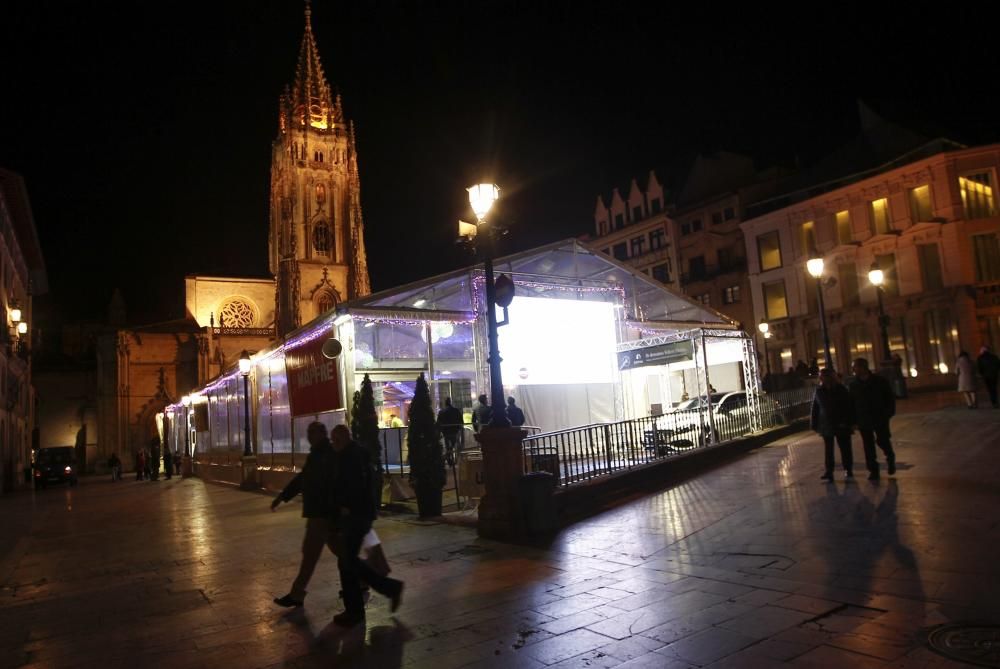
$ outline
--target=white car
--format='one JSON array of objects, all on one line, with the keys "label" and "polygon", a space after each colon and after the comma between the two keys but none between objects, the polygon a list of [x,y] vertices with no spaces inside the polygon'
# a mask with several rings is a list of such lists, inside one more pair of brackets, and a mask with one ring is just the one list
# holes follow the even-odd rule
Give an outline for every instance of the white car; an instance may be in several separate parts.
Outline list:
[{"label": "white car", "polygon": [[[656,430],[645,430],[644,441],[646,447],[655,451],[657,455],[666,455],[673,451],[685,450],[708,444],[711,439],[711,425],[707,408],[708,397],[699,397],[684,402],[655,420]],[[748,433],[750,426],[750,418],[745,390],[723,393],[715,393],[710,396],[718,442],[725,441]],[[771,418],[781,421],[780,409],[772,399],[774,414]],[[766,399],[761,406],[763,412]]]}]

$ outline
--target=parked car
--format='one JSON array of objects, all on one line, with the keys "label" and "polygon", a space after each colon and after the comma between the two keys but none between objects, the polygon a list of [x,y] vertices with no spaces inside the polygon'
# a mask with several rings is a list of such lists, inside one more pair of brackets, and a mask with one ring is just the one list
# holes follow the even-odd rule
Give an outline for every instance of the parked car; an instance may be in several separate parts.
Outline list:
[{"label": "parked car", "polygon": [[[751,423],[745,390],[723,393],[715,393],[708,397],[699,397],[684,401],[672,410],[656,419],[656,432],[647,429],[644,440],[646,447],[655,451],[657,455],[666,455],[673,451],[687,450],[699,446],[708,444],[711,438],[711,425],[706,404],[711,401],[718,441],[724,441],[746,433]],[[767,407],[771,406],[771,422],[782,422],[780,408],[776,402],[762,394],[760,407],[762,416],[766,415]]]},{"label": "parked car", "polygon": [[78,481],[78,473],[74,446],[61,446],[59,447],[46,447],[38,450],[33,468],[34,485],[36,489],[44,488],[50,483],[58,483],[67,482],[74,487]]}]

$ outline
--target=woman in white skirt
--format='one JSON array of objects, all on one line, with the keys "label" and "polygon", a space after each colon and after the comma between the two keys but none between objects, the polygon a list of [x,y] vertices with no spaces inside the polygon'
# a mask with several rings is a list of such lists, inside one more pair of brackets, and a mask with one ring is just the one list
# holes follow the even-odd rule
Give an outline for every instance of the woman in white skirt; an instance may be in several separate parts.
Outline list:
[{"label": "woman in white skirt", "polygon": [[975,390],[976,384],[975,368],[967,352],[961,351],[957,359],[956,366],[956,370],[958,378],[958,391],[963,394],[968,409],[975,409],[977,405]]}]

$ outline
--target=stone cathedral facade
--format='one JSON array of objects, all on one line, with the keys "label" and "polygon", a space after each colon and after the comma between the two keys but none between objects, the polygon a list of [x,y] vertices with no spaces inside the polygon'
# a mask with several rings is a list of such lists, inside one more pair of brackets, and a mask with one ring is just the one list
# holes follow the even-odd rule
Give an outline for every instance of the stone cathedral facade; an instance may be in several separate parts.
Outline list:
[{"label": "stone cathedral facade", "polygon": [[345,119],[339,95],[334,95],[326,79],[312,31],[309,5],[294,83],[286,88],[280,100],[279,132],[272,149],[269,267],[276,280],[276,323],[279,334],[285,334],[335,307],[339,302],[368,294],[370,289],[363,234],[357,155],[353,124]]},{"label": "stone cathedral facade", "polygon": [[129,469],[138,448],[147,446],[158,432],[155,417],[164,407],[235,364],[243,350],[256,351],[350,299],[370,293],[363,232],[357,153],[353,127],[344,115],[340,99],[325,77],[311,23],[311,10],[306,3],[305,27],[294,78],[279,97],[277,138],[272,142],[272,156],[268,253],[270,278],[221,277],[192,274],[185,278],[185,315],[181,318],[157,324],[128,324],[123,314],[87,331],[94,354],[86,370],[71,378],[61,369],[42,374],[47,393],[41,445],[76,444],[88,469],[100,471],[111,453],[117,453]]}]

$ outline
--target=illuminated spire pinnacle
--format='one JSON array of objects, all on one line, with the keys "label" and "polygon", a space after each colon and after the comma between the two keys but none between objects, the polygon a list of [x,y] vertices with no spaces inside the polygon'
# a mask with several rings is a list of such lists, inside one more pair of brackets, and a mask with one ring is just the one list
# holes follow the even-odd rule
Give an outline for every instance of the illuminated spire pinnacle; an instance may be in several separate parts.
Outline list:
[{"label": "illuminated spire pinnacle", "polygon": [[307,124],[311,127],[324,130],[332,128],[334,124],[343,122],[339,101],[335,102],[329,85],[325,77],[316,42],[312,30],[310,1],[305,1],[305,29],[298,60],[295,79],[290,91],[284,97],[283,101],[290,108],[293,125],[303,126]]}]

